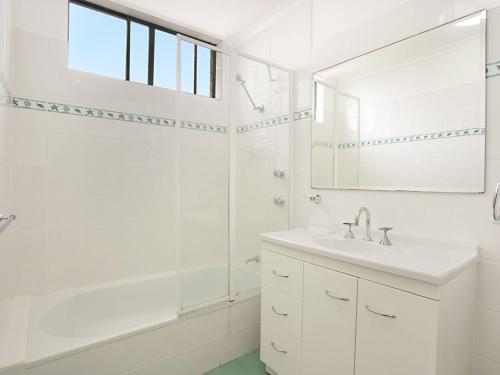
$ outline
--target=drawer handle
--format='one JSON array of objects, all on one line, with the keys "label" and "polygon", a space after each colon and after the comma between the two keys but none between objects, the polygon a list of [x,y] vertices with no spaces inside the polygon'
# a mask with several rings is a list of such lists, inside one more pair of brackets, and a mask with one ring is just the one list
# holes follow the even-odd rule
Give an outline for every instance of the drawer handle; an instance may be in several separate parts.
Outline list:
[{"label": "drawer handle", "polygon": [[365,305],[365,307],[368,311],[377,315],[389,318],[394,319],[398,316],[391,314],[380,313],[374,310],[371,306],[367,305]]},{"label": "drawer handle", "polygon": [[272,340],[271,343],[271,347],[275,350],[281,353],[285,354],[289,353],[285,350],[281,349],[278,347],[276,345]]},{"label": "drawer handle", "polygon": [[347,302],[351,300],[348,298],[339,297],[337,296],[333,293],[327,289],[325,291],[326,295],[337,300],[344,301],[345,301]]},{"label": "drawer handle", "polygon": [[289,275],[287,275],[279,273],[275,270],[273,270],[273,274],[277,277],[284,278],[289,278]]},{"label": "drawer handle", "polygon": [[276,309],[273,305],[272,307],[272,311],[276,314],[282,316],[288,316],[288,313],[282,313],[276,310]]}]

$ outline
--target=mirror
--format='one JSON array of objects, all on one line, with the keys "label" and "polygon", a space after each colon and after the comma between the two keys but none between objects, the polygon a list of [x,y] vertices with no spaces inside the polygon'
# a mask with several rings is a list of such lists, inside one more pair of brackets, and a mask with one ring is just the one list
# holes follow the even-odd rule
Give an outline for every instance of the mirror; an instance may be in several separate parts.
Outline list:
[{"label": "mirror", "polygon": [[485,142],[485,44],[486,12],[483,11],[401,41],[313,74],[313,91],[314,101],[311,144],[312,160],[312,187],[332,189],[395,190],[484,193]]}]

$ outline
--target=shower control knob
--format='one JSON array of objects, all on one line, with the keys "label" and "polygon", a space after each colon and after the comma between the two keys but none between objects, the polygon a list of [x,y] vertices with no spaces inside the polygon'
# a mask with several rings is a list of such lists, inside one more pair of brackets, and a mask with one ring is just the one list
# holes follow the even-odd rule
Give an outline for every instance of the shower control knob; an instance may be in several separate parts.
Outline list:
[{"label": "shower control knob", "polygon": [[273,172],[274,177],[279,178],[284,178],[285,176],[285,171],[282,169],[275,169]]},{"label": "shower control knob", "polygon": [[285,199],[281,196],[277,197],[276,196],[273,200],[275,205],[278,206],[283,206],[285,203]]}]

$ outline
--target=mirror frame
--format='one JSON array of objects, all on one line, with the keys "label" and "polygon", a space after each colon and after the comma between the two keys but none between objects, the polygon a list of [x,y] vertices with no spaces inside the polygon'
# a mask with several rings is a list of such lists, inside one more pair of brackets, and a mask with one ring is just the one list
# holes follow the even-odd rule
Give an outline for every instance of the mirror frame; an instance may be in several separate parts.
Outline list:
[{"label": "mirror frame", "polygon": [[[487,99],[486,74],[484,80],[484,111],[485,119],[484,126],[485,130],[484,153],[484,160],[483,187],[482,191],[472,191],[468,192],[452,191],[424,190],[411,190],[402,188],[386,189],[371,189],[355,188],[335,188],[335,160],[333,164],[333,187],[315,187],[313,183],[312,148],[313,123],[315,122],[316,114],[316,84],[319,83],[334,90],[335,89],[321,80],[315,78],[315,75],[322,72],[349,62],[356,59],[370,54],[430,32],[443,27],[459,22],[464,19],[468,18],[475,15],[483,17],[484,26],[482,31],[483,37],[484,47],[481,52],[485,67],[487,64],[487,18],[488,16],[486,8],[478,11],[474,12],[441,24],[387,44],[341,61],[315,71],[311,74],[312,98],[311,102],[312,106],[311,127],[310,131],[311,141],[309,145],[311,152],[310,163],[311,161],[310,188],[317,190],[362,191],[371,191],[394,192],[401,191],[405,192],[428,193],[468,194],[484,194],[486,189],[486,170],[487,158],[486,149],[487,141],[486,137],[488,132],[487,129],[488,125],[486,120],[487,108],[486,109]],[[358,176],[358,186],[359,184],[359,174]]]}]

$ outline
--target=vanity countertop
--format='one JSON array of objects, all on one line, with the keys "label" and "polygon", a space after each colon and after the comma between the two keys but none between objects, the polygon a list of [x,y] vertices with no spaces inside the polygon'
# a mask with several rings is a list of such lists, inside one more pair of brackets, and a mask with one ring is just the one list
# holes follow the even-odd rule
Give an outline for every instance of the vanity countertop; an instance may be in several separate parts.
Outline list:
[{"label": "vanity countertop", "polygon": [[[423,239],[391,234],[392,246],[382,246],[377,243],[378,238],[374,238],[373,242],[364,241],[360,239],[347,240],[343,238],[343,228],[337,228],[332,231],[313,229],[295,229],[261,234],[261,239],[265,242],[278,245],[313,254],[331,258],[341,261],[438,285],[444,284],[462,270],[478,261],[478,249],[474,246],[467,246],[435,240]],[[356,238],[362,238],[361,232],[356,232]]]}]

